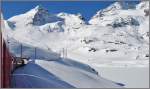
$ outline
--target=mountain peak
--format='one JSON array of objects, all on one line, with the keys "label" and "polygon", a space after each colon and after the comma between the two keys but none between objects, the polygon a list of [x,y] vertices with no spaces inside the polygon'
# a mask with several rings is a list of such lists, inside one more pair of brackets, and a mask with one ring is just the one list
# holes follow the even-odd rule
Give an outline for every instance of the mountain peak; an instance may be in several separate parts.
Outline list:
[{"label": "mountain peak", "polygon": [[97,18],[102,17],[106,15],[113,15],[118,13],[118,10],[121,10],[123,8],[121,2],[115,2],[109,6],[105,9],[100,10],[96,13],[97,14],[92,17],[93,18]]},{"label": "mountain peak", "polygon": [[64,19],[66,24],[76,27],[80,27],[78,26],[85,24],[84,18],[83,18],[81,14],[77,13],[79,14],[73,14],[62,12],[58,14],[57,15],[57,16]]},{"label": "mountain peak", "polygon": [[122,3],[120,2],[116,2],[114,3],[107,8],[107,10],[114,9],[118,9],[116,10],[121,9],[122,9]]},{"label": "mountain peak", "polygon": [[48,12],[48,10],[41,5],[37,5],[33,10],[38,11],[43,11]]},{"label": "mountain peak", "polygon": [[[103,9],[97,12],[96,15],[93,16],[89,22],[91,24],[100,24],[104,26],[109,25],[114,21],[117,19],[117,20],[122,20],[118,23],[120,24],[124,23],[128,25],[132,24],[136,24],[137,26],[137,22],[135,18],[144,18],[145,17],[140,17],[141,13],[140,12],[139,17],[136,16],[135,13],[136,11],[137,13],[136,6],[137,4],[135,2],[119,1],[117,2],[115,2],[113,3],[105,9]],[[138,5],[140,7],[148,3],[145,3],[144,2]],[[122,18],[120,19],[120,17],[126,17],[126,16],[128,17],[129,16],[130,18]],[[134,17],[132,18],[130,17]]]},{"label": "mountain peak", "polygon": [[49,14],[47,9],[40,5],[37,5],[37,6],[30,10],[28,13],[34,13],[34,14],[38,13],[42,13]]},{"label": "mountain peak", "polygon": [[115,2],[107,8],[105,9],[108,10],[119,10],[124,9],[122,10],[127,9],[135,9],[136,5],[135,3],[131,2],[121,1],[117,1],[119,2]]},{"label": "mountain peak", "polygon": [[136,7],[136,9],[149,9],[149,1],[141,1]]},{"label": "mountain peak", "polygon": [[41,9],[44,8],[40,5],[38,5],[34,8],[37,9]]},{"label": "mountain peak", "polygon": [[33,16],[32,20],[33,18],[33,23],[31,24],[36,25],[44,25],[44,24],[58,21],[62,21],[62,19],[54,15],[49,13],[47,9],[46,9],[42,6],[41,5],[37,5],[35,8],[31,9],[28,13]]},{"label": "mountain peak", "polygon": [[[37,25],[38,26],[43,25],[47,23],[50,23],[59,21],[63,21],[63,19],[56,16],[56,15],[49,13],[47,9],[46,9],[40,5],[39,5],[34,8],[23,14],[15,16],[9,19],[9,21],[17,22],[18,23],[22,23],[22,21],[25,22],[26,26],[28,24]],[[21,21],[19,20],[22,19]]]}]

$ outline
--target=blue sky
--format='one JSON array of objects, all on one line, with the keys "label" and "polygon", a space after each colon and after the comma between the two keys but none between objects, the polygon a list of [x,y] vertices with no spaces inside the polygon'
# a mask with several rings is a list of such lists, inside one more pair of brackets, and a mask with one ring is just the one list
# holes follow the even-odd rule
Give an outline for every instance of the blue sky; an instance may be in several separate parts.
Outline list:
[{"label": "blue sky", "polygon": [[58,1],[60,2],[56,1],[24,1],[20,2],[16,1],[3,1],[2,4],[2,11],[5,19],[7,19],[15,15],[21,14],[26,12],[35,7],[38,5],[40,5],[47,9],[51,13],[55,13],[53,14],[61,12],[73,13],[74,14],[81,13],[86,20],[89,20],[94,14],[101,9],[105,8],[114,2],[112,1]]}]

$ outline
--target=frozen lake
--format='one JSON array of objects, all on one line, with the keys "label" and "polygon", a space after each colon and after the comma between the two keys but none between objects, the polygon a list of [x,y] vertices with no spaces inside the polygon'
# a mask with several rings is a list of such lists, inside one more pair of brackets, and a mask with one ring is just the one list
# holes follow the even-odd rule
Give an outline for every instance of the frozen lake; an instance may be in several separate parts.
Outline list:
[{"label": "frozen lake", "polygon": [[93,65],[93,69],[94,68],[99,72],[99,74],[103,77],[114,81],[125,84],[125,87],[130,88],[149,88],[149,67],[95,67]]}]

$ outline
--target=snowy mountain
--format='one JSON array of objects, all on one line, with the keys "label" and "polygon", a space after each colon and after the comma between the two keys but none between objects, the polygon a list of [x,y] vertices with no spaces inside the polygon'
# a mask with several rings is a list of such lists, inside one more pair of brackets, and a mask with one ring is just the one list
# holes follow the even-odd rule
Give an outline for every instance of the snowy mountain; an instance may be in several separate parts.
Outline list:
[{"label": "snowy mountain", "polygon": [[[135,8],[124,8],[121,2],[116,2],[109,6],[105,9],[98,11],[97,14],[92,17],[90,21],[89,20],[90,25],[86,24],[81,14],[69,14],[64,12],[57,14],[52,14],[48,12],[44,7],[38,6],[23,14],[15,16],[11,18],[6,21],[8,23],[7,27],[12,30],[9,31],[9,38],[13,38],[19,42],[38,47],[44,49],[50,49],[55,52],[60,53],[64,47],[68,53],[68,57],[77,57],[78,61],[86,62],[90,61],[94,62],[93,64],[99,65],[99,63],[103,63],[107,60],[108,63],[112,61],[112,59],[116,60],[122,58],[126,61],[128,60],[133,61],[139,59],[139,60],[148,59],[149,29],[149,15],[145,15],[149,12],[146,13],[145,10],[149,10],[148,5],[150,3],[143,1],[136,5],[129,7],[137,7]],[[97,59],[101,58],[101,60]]]},{"label": "snowy mountain", "polygon": [[[85,23],[83,17],[82,18],[81,14],[76,14],[78,15],[73,14],[63,13],[59,13],[57,16],[64,19],[65,21],[65,25],[69,27],[81,27],[79,26],[85,25]],[[77,29],[78,28],[76,28],[76,29]]]},{"label": "snowy mountain", "polygon": [[[94,65],[98,65],[98,63],[104,63],[104,67],[105,65],[105,63],[109,60],[113,61],[115,66],[115,59],[125,59],[121,64],[130,65],[130,63],[125,63],[125,60],[132,63],[132,62],[138,65],[134,60],[139,60],[148,59],[148,55],[149,33],[149,24],[148,26],[149,20],[149,13],[147,12],[146,14],[146,11],[150,11],[149,10],[148,5],[149,7],[149,3],[148,1],[146,2],[143,1],[135,6],[133,6],[137,8],[130,8],[127,9],[123,7],[121,3],[117,2],[109,6],[105,9],[98,11],[96,15],[93,16],[89,22],[91,25],[91,27],[89,26],[92,32],[90,36],[83,38],[83,40],[85,44],[82,49],[81,47],[80,49],[81,50],[75,53],[80,53],[80,55],[81,55],[80,51],[87,50],[87,52],[90,51],[89,56],[84,58],[81,59],[83,59],[82,61],[89,59],[88,61],[90,61],[87,63],[91,63],[91,61]],[[137,9],[139,8],[143,5],[141,4],[145,4],[144,7],[140,9]],[[101,58],[101,60],[97,60],[97,58]],[[93,52],[94,50],[94,53],[91,53],[91,51]],[[116,63],[120,63],[118,62],[116,61]],[[143,8],[145,8],[147,9],[143,9]]]},{"label": "snowy mountain", "polygon": [[[133,23],[133,19],[135,23],[137,23],[136,18],[141,19],[143,19],[145,14],[145,10],[147,10],[149,5],[149,4],[148,0],[147,2],[142,1],[144,2],[142,2],[136,6],[135,7],[137,8],[133,8],[129,9],[131,8],[125,9],[122,5],[122,3],[118,2],[116,2],[113,4],[109,6],[105,9],[98,11],[96,15],[95,14],[89,22],[91,24],[97,24],[105,26],[108,25],[113,24],[111,23],[116,22],[117,19],[119,22],[119,18],[120,18],[125,21],[126,20],[129,18],[125,18],[129,16],[131,20],[130,22],[129,20],[129,23]],[[136,13],[141,12],[138,14]],[[129,24],[132,25],[134,24]],[[140,20],[139,22],[141,22]]]},{"label": "snowy mountain", "polygon": [[148,1],[144,1],[142,2],[136,6],[136,9],[149,9],[149,2]]},{"label": "snowy mountain", "polygon": [[[7,20],[7,22],[10,28],[14,30],[10,33],[12,37],[9,37],[21,42],[25,43],[24,42],[29,45],[35,46],[46,49],[50,49],[55,52],[58,52],[62,50],[62,48],[67,48],[67,50],[70,54],[71,55],[75,53],[73,52],[79,53],[84,56],[84,54],[90,54],[88,58],[92,57],[91,58],[92,61],[97,60],[97,57],[101,56],[98,54],[103,54],[104,58],[109,59],[106,55],[111,56],[107,52],[112,54],[114,57],[114,54],[120,58],[121,55],[125,55],[130,59],[148,59],[144,57],[149,54],[148,53],[148,49],[149,39],[148,41],[149,35],[148,37],[149,31],[149,24],[148,23],[149,15],[145,15],[149,12],[145,12],[150,9],[148,7],[149,3],[144,1],[136,5],[133,6],[137,8],[125,8],[122,3],[118,2],[116,2],[109,6],[105,9],[98,11],[97,14],[92,17],[90,21],[89,20],[90,25],[86,24],[81,14],[71,14],[65,13],[63,12],[55,15],[50,13],[44,8],[40,6],[38,6],[23,14],[15,16]],[[86,57],[82,60],[86,60],[87,58]],[[112,52],[111,51],[111,50],[117,50]],[[90,52],[94,50],[94,53]],[[132,55],[130,53],[131,51]],[[94,56],[90,56],[93,55],[94,54]],[[144,30],[142,29],[145,28]]]},{"label": "snowy mountain", "polygon": [[[48,10],[47,10],[44,8],[40,6],[37,6],[33,9],[32,9],[29,11],[27,13],[15,16],[9,19],[10,22],[13,22],[18,24],[22,22],[23,22],[25,23],[21,25],[31,25],[29,24],[34,25],[38,25],[36,26],[40,25],[44,25],[44,24],[58,21],[62,21],[64,20],[52,14],[49,14]],[[22,21],[19,20],[22,19]]]},{"label": "snowy mountain", "polygon": [[[44,7],[38,6],[23,14],[15,16],[5,21],[5,26],[7,30],[4,31],[5,35],[10,43],[9,44],[11,52],[15,55],[19,55],[20,44],[23,44],[24,46],[23,54],[30,57],[34,59],[34,48],[37,48],[39,54],[38,59],[49,60],[59,59],[62,57],[69,58],[81,62],[85,63],[91,66],[120,67],[145,67],[149,66],[149,9],[149,5],[148,1],[143,1],[136,5],[131,5],[126,9],[121,2],[116,2],[109,6],[105,9],[99,11],[90,19],[89,24],[86,24],[81,14],[71,14],[63,12],[62,13],[54,14],[49,13]],[[47,66],[41,65],[45,68]],[[70,81],[72,80],[67,80]]]}]

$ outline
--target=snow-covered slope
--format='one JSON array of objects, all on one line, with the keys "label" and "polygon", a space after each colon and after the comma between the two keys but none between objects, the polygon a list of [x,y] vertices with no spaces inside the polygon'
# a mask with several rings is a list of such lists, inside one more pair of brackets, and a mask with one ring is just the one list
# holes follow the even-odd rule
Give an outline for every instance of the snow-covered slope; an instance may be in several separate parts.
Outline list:
[{"label": "snow-covered slope", "polygon": [[[110,52],[114,54],[112,55],[114,56],[110,58],[112,59],[115,55],[114,53],[116,53],[116,55],[120,55],[121,56],[122,54],[122,59],[130,60],[133,59],[149,59],[147,57],[149,53],[148,54],[149,34],[149,24],[148,26],[149,20],[149,3],[148,1],[145,1],[141,2],[135,6],[133,6],[137,8],[132,8],[124,9],[120,2],[116,2],[108,7],[108,8],[98,11],[96,15],[93,16],[89,22],[91,24],[95,26],[103,26],[110,27],[112,30],[106,33],[104,32],[106,31],[102,31],[100,32],[104,35],[99,39],[106,41],[102,44],[106,44],[101,47],[105,47],[107,43],[108,46],[107,47],[108,50],[115,49],[116,52]],[[117,53],[117,50],[119,47],[120,51],[118,50],[119,53]],[[125,55],[128,55],[126,59]],[[131,54],[129,57],[128,53]],[[132,56],[134,57],[130,58],[132,54]],[[105,39],[102,38],[106,37],[105,38]],[[101,54],[105,52],[100,53]],[[106,57],[106,56],[107,55],[103,56]],[[123,51],[123,55],[122,53]],[[99,57],[101,57],[100,55]],[[121,59],[120,57],[119,59]],[[138,51],[135,51],[136,50]],[[133,53],[130,53],[131,52]],[[145,55],[145,58],[144,56]]]},{"label": "snow-covered slope", "polygon": [[[85,70],[89,67],[87,67],[83,64],[79,63],[76,63],[75,65],[71,65],[69,64],[74,64],[76,62],[72,61],[66,59],[65,61],[61,60],[55,61],[46,61],[37,59],[31,61],[25,66],[15,71],[12,78],[14,82],[12,87],[21,88],[42,88],[40,87],[47,88],[117,88],[122,87],[109,80],[107,80],[96,74],[89,71],[90,70],[89,68],[86,72]],[[77,66],[77,67],[75,66],[76,64]],[[19,79],[22,78],[22,80]]]}]

